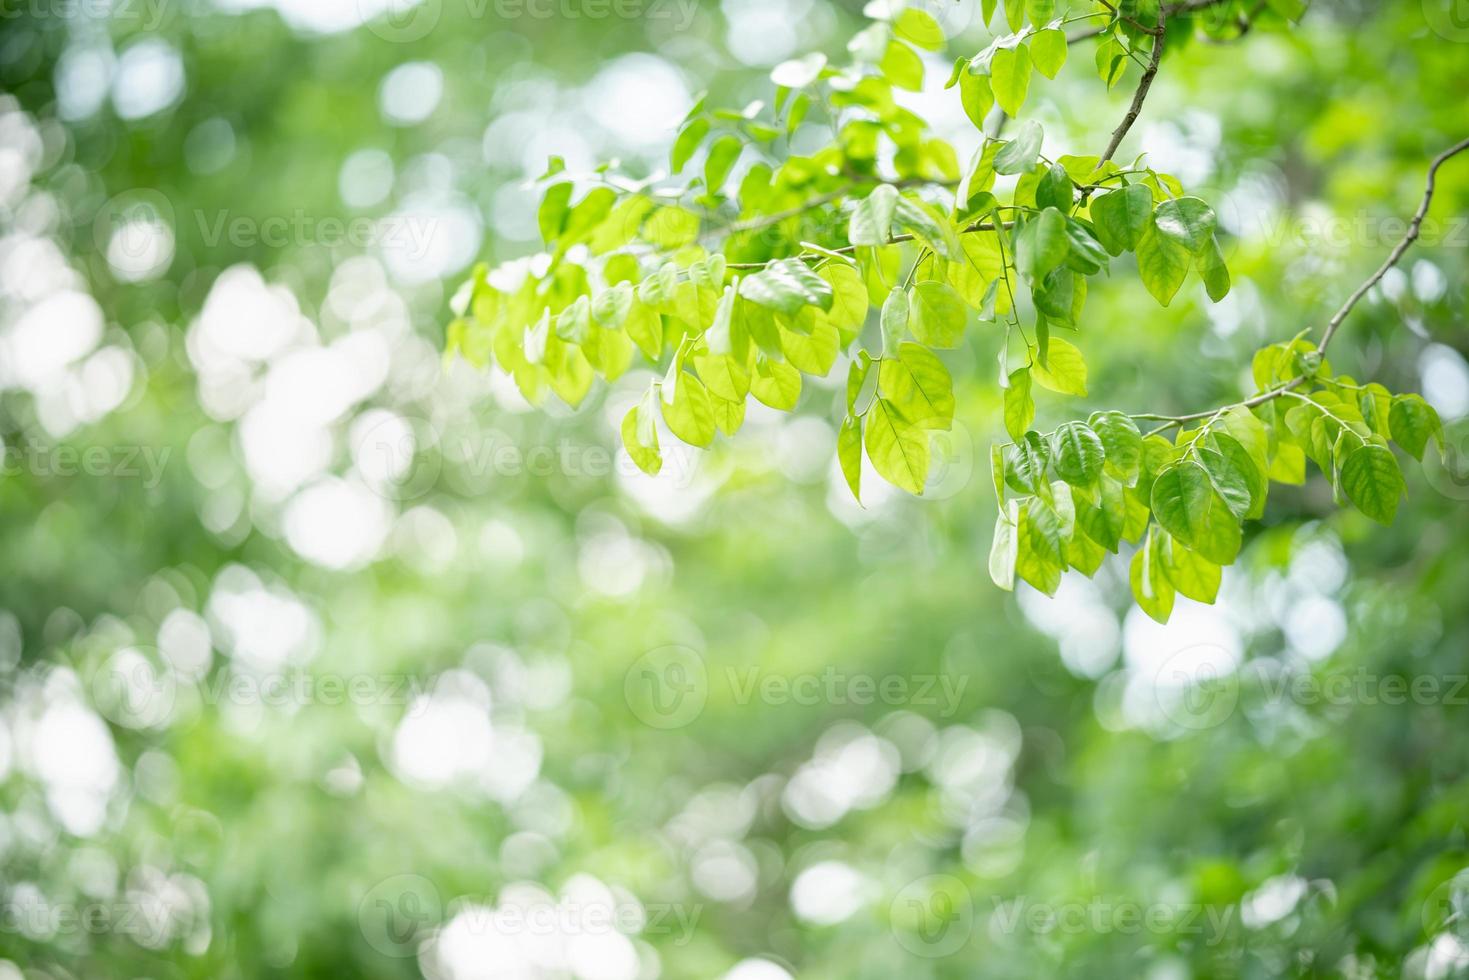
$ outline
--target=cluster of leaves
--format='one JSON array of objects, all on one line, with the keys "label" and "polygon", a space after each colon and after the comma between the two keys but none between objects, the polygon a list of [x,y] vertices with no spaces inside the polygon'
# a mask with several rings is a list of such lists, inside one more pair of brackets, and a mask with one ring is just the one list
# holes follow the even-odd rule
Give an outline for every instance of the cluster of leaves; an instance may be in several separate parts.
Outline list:
[{"label": "cluster of leaves", "polygon": [[[673,142],[669,169],[678,176],[702,155],[702,169],[683,184],[626,179],[607,167],[575,177],[553,158],[538,215],[547,253],[511,267],[479,270],[457,299],[448,348],[481,365],[495,360],[534,403],[549,391],[575,406],[599,377],[616,379],[640,352],[659,374],[620,426],[627,453],[649,474],[661,469],[660,429],[697,448],[740,429],[749,397],[784,412],[797,407],[805,376],[825,377],[845,357],[848,386],[836,453],[852,493],[860,499],[864,454],[881,477],[917,495],[929,480],[931,436],[953,425],[955,383],[938,351],[959,347],[972,324],[987,325],[999,341],[999,378],[1012,445],[995,449],[1000,514],[992,565],[995,581],[1008,587],[1018,578],[1051,593],[1068,566],[1090,574],[1121,541],[1144,541],[1132,570],[1139,603],[1165,619],[1176,591],[1208,602],[1241,543],[1240,521],[1260,513],[1269,479],[1298,479],[1308,454],[1328,471],[1346,496],[1376,518],[1390,517],[1402,481],[1384,446],[1395,411],[1411,429],[1398,444],[1420,450],[1429,419],[1422,399],[1386,399],[1370,413],[1335,396],[1348,381],[1336,378],[1309,395],[1321,368],[1301,372],[1267,402],[1305,400],[1290,407],[1227,407],[1172,444],[1113,411],[1062,426],[1046,437],[1033,431],[1035,387],[1070,396],[1087,395],[1087,371],[1081,348],[1056,332],[1080,333],[1090,280],[1125,256],[1151,295],[1166,307],[1193,272],[1215,302],[1231,289],[1212,209],[1168,174],[1111,159],[1146,93],[1163,51],[1195,33],[1237,32],[1247,16],[1283,21],[1299,10],[1226,0],[1160,6],[1158,0],[1079,4],[1059,16],[1054,2],[1005,0],[1010,31],[974,56],[958,58],[947,81],[983,139],[968,165],[894,94],[924,85],[923,51],[942,48],[945,32],[929,13],[894,0],[876,0],[866,11],[875,20],[849,43],[850,64],[838,68],[818,53],[776,67],[774,102],[729,111],[696,104]],[[1096,72],[1110,88],[1134,61],[1145,70],[1131,110],[1103,154],[1047,156],[1043,127],[1020,118],[1008,139],[991,134],[1022,112],[1036,73],[1054,79],[1076,41],[1093,39]],[[790,153],[790,134],[806,123],[830,125],[834,139],[808,156]],[[736,163],[752,160],[735,182]]]},{"label": "cluster of leaves", "polygon": [[[991,577],[1002,587],[1013,588],[1017,576],[1043,592],[1054,593],[1067,567],[1091,575],[1125,541],[1136,545],[1129,577],[1136,602],[1154,619],[1167,621],[1178,593],[1207,604],[1215,601],[1223,568],[1235,560],[1243,542],[1243,522],[1263,516],[1270,483],[1303,484],[1308,458],[1329,477],[1339,503],[1349,502],[1372,519],[1389,525],[1407,488],[1389,440],[1420,461],[1431,440],[1443,448],[1442,422],[1420,395],[1394,395],[1378,384],[1360,385],[1347,376],[1332,377],[1329,364],[1311,344],[1299,339],[1259,350],[1252,365],[1258,396],[1205,415],[1194,428],[1175,421],[1144,435],[1134,418],[1118,412],[1096,412],[1085,422],[1067,422],[1046,435],[1029,429],[1026,382],[1007,390],[1005,415],[1015,443],[992,450],[996,497],[1002,501],[990,558]],[[1176,425],[1179,429],[1172,442],[1160,433]]]}]

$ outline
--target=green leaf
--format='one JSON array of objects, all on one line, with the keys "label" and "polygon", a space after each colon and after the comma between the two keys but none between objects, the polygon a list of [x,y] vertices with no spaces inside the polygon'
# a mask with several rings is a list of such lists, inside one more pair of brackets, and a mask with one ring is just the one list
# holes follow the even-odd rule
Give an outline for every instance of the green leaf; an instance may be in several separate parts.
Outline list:
[{"label": "green leaf", "polygon": [[1154,211],[1154,224],[1159,233],[1183,246],[1194,255],[1199,255],[1212,240],[1217,221],[1215,213],[1204,201],[1195,197],[1182,197],[1161,202]]},{"label": "green leaf", "polygon": [[1061,29],[1048,28],[1035,33],[1030,40],[1031,58],[1035,68],[1048,78],[1053,79],[1057,76],[1067,57],[1069,45],[1065,34]]},{"label": "green leaf", "polygon": [[858,333],[865,323],[869,306],[867,290],[859,272],[848,263],[832,261],[822,267],[817,273],[830,285],[834,299],[826,318],[846,336]]},{"label": "green leaf", "polygon": [[1020,578],[1046,595],[1053,595],[1058,588],[1066,565],[1064,523],[1055,510],[1038,497],[1026,501],[1020,508],[1017,530],[1017,556],[1016,571]]},{"label": "green leaf", "polygon": [[738,137],[728,134],[719,138],[710,146],[705,163],[705,184],[711,194],[718,193],[723,186],[730,171],[742,153],[743,145]]},{"label": "green leaf", "polygon": [[1437,439],[1441,447],[1443,440],[1443,429],[1441,420],[1435,409],[1420,396],[1415,394],[1393,395],[1389,412],[1389,423],[1392,439],[1414,458],[1421,461],[1429,438]]},{"label": "green leaf", "polygon": [[670,156],[670,169],[672,173],[678,173],[693,155],[697,148],[709,131],[710,123],[706,117],[698,117],[689,122],[679,134],[672,148]]},{"label": "green leaf", "polygon": [[957,347],[962,339],[968,316],[968,309],[954,289],[945,283],[934,281],[923,281],[914,286],[909,298],[908,326],[916,338],[929,346],[947,349]]},{"label": "green leaf", "polygon": [[589,297],[582,295],[577,298],[575,302],[561,311],[555,319],[555,334],[559,339],[575,344],[583,344],[589,335],[591,327],[591,303]]},{"label": "green leaf", "polygon": [[1143,230],[1136,247],[1136,254],[1140,277],[1150,294],[1162,305],[1166,307],[1175,295],[1183,282],[1191,264],[1192,256],[1187,248],[1174,239],[1163,234],[1151,220]]},{"label": "green leaf", "polygon": [[893,484],[915,495],[921,494],[926,481],[930,462],[928,432],[905,419],[897,408],[885,399],[877,398],[867,413],[865,429],[865,447],[876,471]]},{"label": "green leaf", "polygon": [[895,220],[902,227],[918,236],[938,254],[949,261],[962,259],[962,252],[955,233],[946,220],[923,202],[907,197],[900,197],[895,208]]},{"label": "green leaf", "polygon": [[[1201,458],[1215,488],[1238,517],[1256,519],[1263,515],[1268,488],[1266,472],[1259,459],[1243,444],[1233,436],[1217,430],[1211,434],[1219,459],[1209,452],[1201,452]],[[1241,485],[1244,491],[1243,507],[1239,493]]]},{"label": "green leaf", "polygon": [[990,65],[992,90],[1002,110],[1012,117],[1018,116],[1027,94],[1031,72],[1031,59],[1028,47],[1024,43],[1012,48],[1001,48],[995,51]]},{"label": "green leaf", "polygon": [[1200,259],[1200,271],[1204,281],[1207,293],[1211,300],[1217,303],[1227,295],[1231,287],[1231,277],[1216,238],[1211,236],[1208,244],[1205,248]]},{"label": "green leaf", "polygon": [[993,169],[996,173],[1006,175],[1029,173],[1035,168],[1043,143],[1043,129],[1039,124],[1031,120],[1024,120],[1017,125],[1014,137],[1000,146],[994,157]]},{"label": "green leaf", "polygon": [[1146,544],[1134,554],[1130,567],[1130,582],[1132,593],[1140,608],[1155,621],[1166,624],[1171,614],[1176,598],[1176,590],[1164,571],[1157,536],[1150,535]]},{"label": "green leaf", "polygon": [[880,71],[894,86],[916,92],[922,90],[924,73],[923,63],[919,55],[908,45],[894,39],[888,45],[879,66]]},{"label": "green leaf", "polygon": [[1015,583],[1018,554],[1018,529],[1012,521],[1012,516],[1002,511],[997,517],[988,564],[989,572],[993,582],[1005,591],[1013,591]]},{"label": "green leaf", "polygon": [[732,401],[711,393],[710,399],[713,417],[718,430],[728,436],[735,435],[744,422],[746,407],[744,400]]},{"label": "green leaf", "polygon": [[681,365],[676,359],[663,383],[663,417],[670,430],[679,438],[692,446],[706,447],[712,443],[715,435],[715,426],[708,390],[696,377],[681,370]]},{"label": "green leaf", "polygon": [[1100,439],[1106,454],[1106,470],[1128,485],[1135,482],[1140,469],[1143,443],[1141,434],[1136,424],[1130,417],[1119,411],[1094,413],[1087,422]]},{"label": "green leaf", "polygon": [[1186,546],[1221,565],[1231,564],[1238,552],[1242,538],[1240,527],[1225,502],[1214,489],[1204,468],[1197,462],[1184,460],[1160,472],[1152,485],[1151,502],[1154,515],[1161,526]]},{"label": "green leaf", "polygon": [[546,191],[537,212],[538,225],[543,241],[549,243],[559,237],[568,213],[568,204],[574,186],[569,182],[561,182],[550,186]]},{"label": "green leaf", "polygon": [[623,325],[625,332],[649,359],[656,361],[661,357],[663,340],[663,323],[660,315],[642,302],[636,302],[631,307]]},{"label": "green leaf", "polygon": [[1059,164],[1053,164],[1042,177],[1036,189],[1036,203],[1039,208],[1055,208],[1064,213],[1069,210],[1073,202],[1073,183],[1065,168]]},{"label": "green leaf", "polygon": [[656,476],[661,471],[662,461],[659,449],[656,426],[653,420],[655,409],[655,400],[651,388],[639,404],[627,412],[621,424],[621,435],[627,452],[636,465],[647,474]]},{"label": "green leaf", "polygon": [[1046,208],[1040,214],[1026,222],[1015,238],[1016,269],[1032,283],[1039,283],[1045,276],[1064,262],[1069,251],[1065,216],[1056,208]]},{"label": "green leaf", "polygon": [[1178,592],[1194,600],[1208,604],[1215,603],[1222,580],[1222,567],[1199,554],[1188,549],[1171,536],[1166,536],[1160,550],[1162,568],[1166,577]]},{"label": "green leaf", "polygon": [[969,119],[978,130],[983,131],[987,117],[995,101],[989,77],[971,72],[967,67],[960,73],[958,81],[962,106]]},{"label": "green leaf", "polygon": [[1112,256],[1120,255],[1124,251],[1135,249],[1152,218],[1152,191],[1145,184],[1132,184],[1095,198],[1090,202],[1090,214],[1097,239]]},{"label": "green leaf", "polygon": [[1020,440],[1033,423],[1035,415],[1035,406],[1032,393],[1032,382],[1029,368],[1022,368],[1010,373],[1008,380],[1008,384],[1004,391],[1004,420],[1006,429],[1013,440]]},{"label": "green leaf", "polygon": [[929,12],[913,7],[908,7],[901,10],[893,21],[893,29],[895,34],[911,44],[924,49],[934,51],[940,50],[945,42],[945,33],[936,19]]},{"label": "green leaf", "polygon": [[862,467],[862,419],[849,414],[842,422],[838,435],[837,446],[839,463],[845,479],[855,499],[860,503],[860,490]]},{"label": "green leaf", "polygon": [[790,411],[796,407],[801,393],[802,381],[800,372],[789,364],[762,356],[757,359],[755,372],[751,379],[750,393],[762,403],[777,410]]},{"label": "green leaf", "polygon": [[910,312],[910,297],[901,287],[894,286],[882,308],[880,316],[880,325],[883,342],[883,356],[895,355],[899,344],[907,335]]},{"label": "green leaf", "polygon": [[887,244],[891,236],[891,227],[899,195],[897,190],[890,183],[877,186],[866,198],[859,201],[850,218],[848,233],[848,243],[857,246],[879,246]]},{"label": "green leaf", "polygon": [[1392,451],[1383,446],[1368,443],[1362,445],[1350,453],[1341,467],[1340,484],[1349,499],[1363,514],[1384,525],[1392,524],[1400,498],[1406,493],[1406,484]]},{"label": "green leaf", "polygon": [[834,295],[831,285],[816,273],[804,262],[794,259],[784,259],[771,262],[763,270],[742,280],[739,294],[756,303],[779,312],[795,315],[805,305],[815,306],[824,311],[832,309]]},{"label": "green leaf", "polygon": [[1092,485],[1101,474],[1106,454],[1099,436],[1085,423],[1073,421],[1062,424],[1056,429],[1053,438],[1053,450],[1056,474],[1067,483],[1074,486],[1083,487]]},{"label": "green leaf", "polygon": [[906,342],[900,345],[896,357],[885,357],[879,367],[879,394],[897,408],[908,421],[920,427],[946,429],[951,425],[955,407],[952,378],[938,357],[920,344]]},{"label": "green leaf", "polygon": [[816,323],[811,332],[805,335],[784,329],[780,332],[782,348],[790,364],[807,374],[823,377],[830,371],[835,361],[840,345],[840,339],[837,329],[827,322]]},{"label": "green leaf", "polygon": [[1031,367],[1034,381],[1041,386],[1057,393],[1083,396],[1087,395],[1087,369],[1080,351],[1072,344],[1059,338],[1051,338],[1047,356],[1043,362],[1039,361]]},{"label": "green leaf", "polygon": [[1253,463],[1236,441],[1235,444],[1245,458],[1229,457],[1217,450],[1206,448],[1196,449],[1196,455],[1199,463],[1205,471],[1214,490],[1224,502],[1231,514],[1238,520],[1243,520],[1252,507],[1253,497],[1250,487],[1249,471],[1253,469]]},{"label": "green leaf", "polygon": [[1030,431],[1016,441],[1006,471],[1007,481],[1012,474],[1014,478],[1011,484],[1020,492],[1035,492],[1046,483],[1046,471],[1049,463],[1050,453],[1049,446],[1039,433]]},{"label": "green leaf", "polygon": [[1087,537],[1110,552],[1116,553],[1126,528],[1127,512],[1127,499],[1126,488],[1118,481],[1104,471],[1099,481],[1097,498],[1095,502],[1083,498],[1076,500],[1076,513],[1077,525]]},{"label": "green leaf", "polygon": [[866,350],[861,350],[849,365],[848,376],[846,386],[846,406],[848,414],[854,413],[856,403],[865,384],[874,361]]}]

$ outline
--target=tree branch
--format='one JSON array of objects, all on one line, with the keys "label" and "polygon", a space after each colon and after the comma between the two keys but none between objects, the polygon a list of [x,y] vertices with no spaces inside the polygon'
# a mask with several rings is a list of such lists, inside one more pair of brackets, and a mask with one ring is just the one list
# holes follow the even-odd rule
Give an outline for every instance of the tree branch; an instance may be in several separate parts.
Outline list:
[{"label": "tree branch", "polygon": [[1122,141],[1138,117],[1158,70],[1165,38],[1166,9],[1159,8],[1157,31],[1154,35],[1153,48],[1150,61],[1141,78],[1130,107],[1125,117],[1113,133],[1109,143],[1099,162],[1098,166],[1111,160]]},{"label": "tree branch", "polygon": [[[1317,351],[1324,353],[1345,319],[1365,294],[1383,278],[1390,269],[1396,266],[1408,249],[1419,237],[1422,223],[1429,209],[1435,191],[1437,170],[1450,158],[1469,149],[1469,137],[1453,145],[1433,158],[1428,169],[1423,197],[1403,237],[1394,247],[1379,268],[1352,292],[1328,322]],[[1130,416],[1135,419],[1162,421],[1163,425],[1149,434],[1155,434],[1184,423],[1214,416],[1235,407],[1251,408],[1291,393],[1309,380],[1308,376],[1303,375],[1242,401],[1212,410],[1177,416],[1146,413]]]}]

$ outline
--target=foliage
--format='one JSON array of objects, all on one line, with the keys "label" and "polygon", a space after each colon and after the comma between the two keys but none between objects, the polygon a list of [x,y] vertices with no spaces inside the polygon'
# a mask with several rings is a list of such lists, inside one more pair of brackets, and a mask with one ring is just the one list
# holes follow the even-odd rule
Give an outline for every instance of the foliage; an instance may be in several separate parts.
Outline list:
[{"label": "foliage", "polygon": [[[621,426],[625,449],[646,473],[660,472],[658,418],[683,442],[701,448],[739,431],[750,397],[778,410],[794,409],[804,376],[824,376],[845,360],[847,400],[836,449],[853,495],[860,499],[863,450],[879,475],[912,494],[922,494],[929,476],[931,435],[953,424],[955,383],[937,351],[961,347],[972,320],[996,342],[1008,443],[991,451],[999,519],[989,566],[995,583],[1009,590],[1017,577],[1050,596],[1068,568],[1090,576],[1123,541],[1139,546],[1131,563],[1135,598],[1155,619],[1167,622],[1176,591],[1212,604],[1222,567],[1236,561],[1244,521],[1262,516],[1270,482],[1301,484],[1307,457],[1330,476],[1338,498],[1389,524],[1406,488],[1389,440],[1420,460],[1430,437],[1443,449],[1441,423],[1421,398],[1331,375],[1323,354],[1341,320],[1415,239],[1432,191],[1386,264],[1341,308],[1316,347],[1301,334],[1255,354],[1253,398],[1209,412],[1173,417],[1106,410],[1044,434],[1033,431],[1035,386],[1072,397],[1089,394],[1082,349],[1052,332],[1085,333],[1088,285],[1126,255],[1148,293],[1165,308],[1195,272],[1212,302],[1225,298],[1231,285],[1212,206],[1140,157],[1125,167],[1113,158],[1143,105],[1165,53],[1195,37],[1227,41],[1258,26],[1286,30],[1302,11],[1240,0],[1166,5],[1150,0],[1056,16],[1055,4],[1005,3],[1010,30],[974,56],[958,57],[946,84],[985,138],[962,171],[954,150],[894,94],[924,87],[920,51],[941,49],[945,31],[926,10],[878,0],[867,8],[874,21],[847,44],[852,63],[839,67],[818,53],[776,67],[774,100],[727,111],[700,101],[683,122],[668,163],[677,175],[705,148],[705,167],[674,187],[623,178],[611,166],[576,176],[552,158],[538,215],[548,259],[533,272],[497,278],[482,266],[458,299],[447,348],[482,366],[493,358],[533,403],[551,392],[576,407],[598,377],[614,381],[627,370],[635,348],[663,372]],[[1082,41],[1094,45],[1101,82],[1111,87],[1129,59],[1145,66],[1127,114],[1099,155],[1047,154],[1042,125],[1023,116],[1034,72],[1052,80]],[[833,140],[809,153],[793,153],[786,137],[807,120],[828,122]],[[758,159],[734,187],[727,177],[746,150]],[[1019,120],[1008,140],[995,134],[1011,117]],[[1137,420],[1165,422],[1144,436]],[[1435,159],[1432,171],[1469,142]],[[1001,176],[1017,179],[997,196]]]}]

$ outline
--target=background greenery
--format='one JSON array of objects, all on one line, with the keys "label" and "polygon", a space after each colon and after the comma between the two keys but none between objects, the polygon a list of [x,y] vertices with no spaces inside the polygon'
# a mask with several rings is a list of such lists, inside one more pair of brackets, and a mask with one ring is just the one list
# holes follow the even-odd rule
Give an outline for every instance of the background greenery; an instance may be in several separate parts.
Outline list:
[{"label": "background greenery", "polygon": [[[505,261],[536,251],[533,178],[552,152],[583,168],[613,155],[652,173],[697,92],[732,106],[768,95],[768,66],[810,49],[836,53],[862,21],[855,5],[794,0],[715,4],[554,5],[427,2],[430,18],[360,23],[371,0],[116,0],[111,4],[0,0],[0,556],[0,955],[26,976],[831,977],[1453,977],[1469,964],[1458,874],[1468,863],[1469,554],[1465,550],[1469,165],[1446,165],[1424,244],[1356,311],[1332,357],[1339,370],[1426,395],[1450,425],[1450,462],[1409,472],[1410,501],[1391,530],[1334,507],[1323,481],[1275,494],[1217,608],[1181,603],[1166,629],[1129,607],[1122,560],[1049,599],[994,590],[983,568],[994,510],[981,448],[1000,432],[993,337],[975,334],[949,361],[962,386],[957,434],[928,499],[870,492],[865,511],[850,502],[832,457],[841,368],[791,416],[755,415],[736,441],[671,461],[656,482],[606,460],[637,377],[572,412],[530,412],[506,382],[440,358],[450,290],[474,260]],[[1420,195],[1426,158],[1463,136],[1469,38],[1441,3],[1314,5],[1297,29],[1172,51],[1124,156],[1145,150],[1221,209],[1235,291],[1214,307],[1193,283],[1164,311],[1128,275],[1091,294],[1086,340],[1096,407],[1191,412],[1236,397],[1252,351],[1325,319],[1389,248]],[[1120,118],[1130,85],[1106,92],[1080,57],[1044,93],[1048,138],[1095,148]],[[991,37],[970,2],[942,7],[952,52],[978,51]],[[915,103],[960,131],[969,125],[934,69]],[[648,672],[689,685],[672,716],[647,699]],[[1086,414],[1074,404],[1040,402],[1041,424]],[[352,217],[385,218],[385,231],[342,239]],[[1176,683],[1213,676],[1187,700]]]}]

